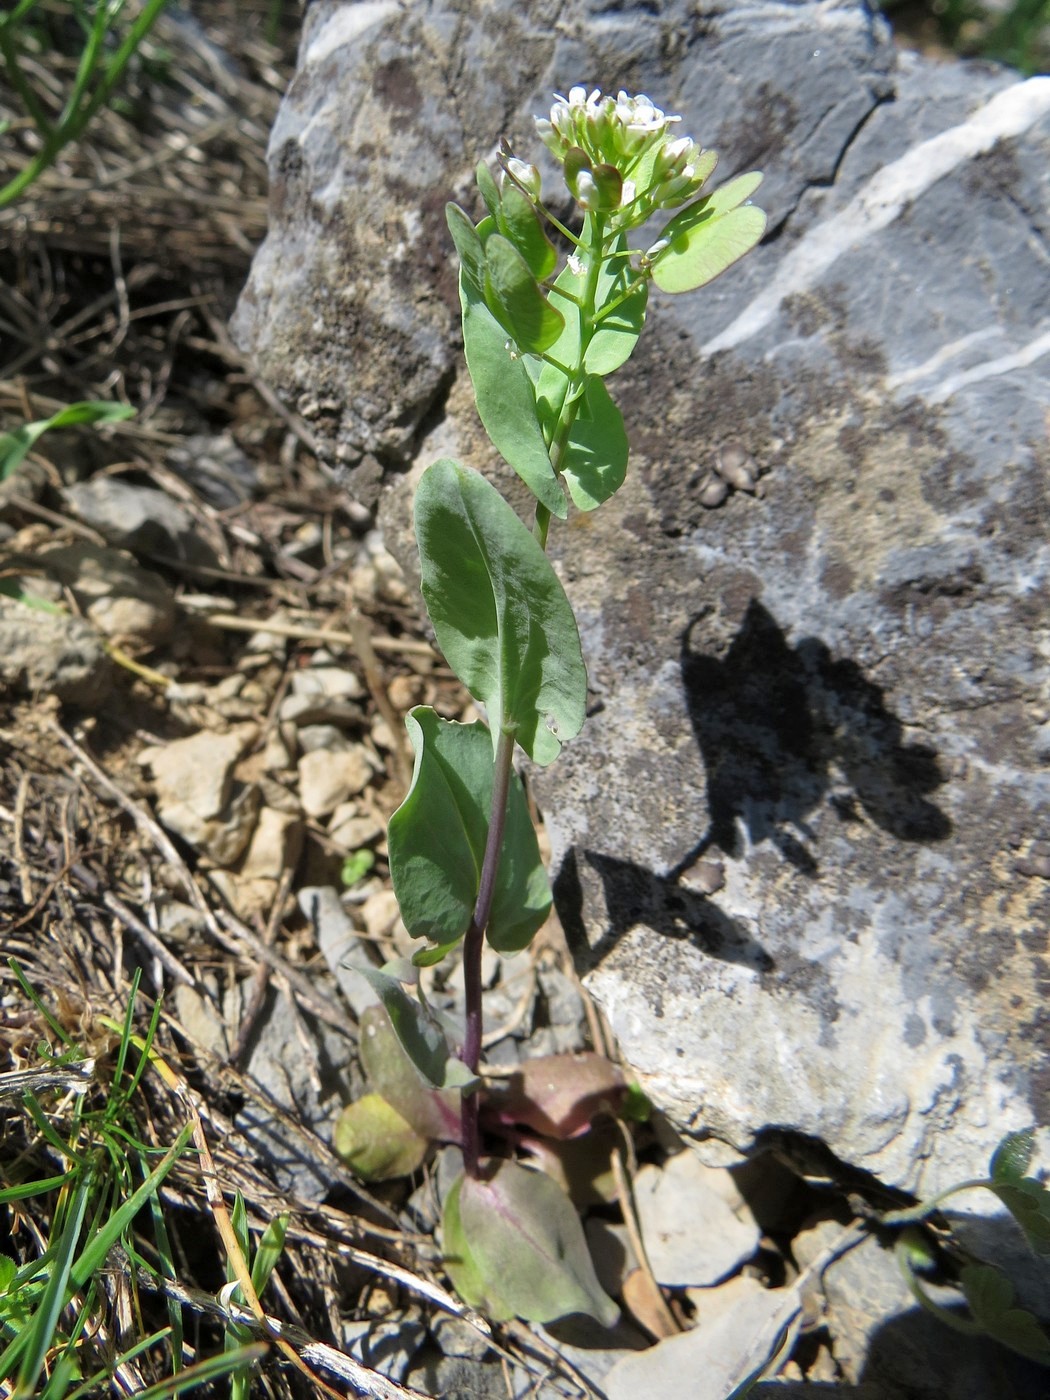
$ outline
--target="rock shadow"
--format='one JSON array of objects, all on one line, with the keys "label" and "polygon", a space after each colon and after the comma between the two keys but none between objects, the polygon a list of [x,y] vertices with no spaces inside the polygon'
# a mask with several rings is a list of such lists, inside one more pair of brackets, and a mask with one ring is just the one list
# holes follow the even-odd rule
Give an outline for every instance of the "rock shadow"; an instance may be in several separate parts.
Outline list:
[{"label": "rock shadow", "polygon": [[816,836],[806,821],[828,797],[843,821],[858,820],[860,813],[903,842],[943,841],[952,831],[950,819],[928,796],[946,781],[935,750],[925,745],[903,743],[903,724],[885,705],[883,690],[867,679],[855,661],[834,658],[824,641],[806,636],[792,647],[773,615],[754,598],[726,654],[720,657],[695,650],[693,635],[700,618],[694,618],[683,632],[679,662],[687,708],[706,771],[710,825],[704,836],[673,873],[680,874],[713,845],[730,857],[739,853],[741,823],[752,845],[768,839],[802,873],[817,875],[818,864],[811,848]]},{"label": "rock shadow", "polygon": [[[566,852],[554,884],[555,903],[578,971],[583,974],[601,962],[631,928],[641,924],[664,936],[689,942],[707,955],[768,973],[775,965],[771,956],[742,926],[701,894],[683,887],[677,874],[662,876],[631,862],[575,847]],[[605,926],[596,943],[589,943],[586,924],[596,924],[594,908],[599,883],[605,911]]]}]

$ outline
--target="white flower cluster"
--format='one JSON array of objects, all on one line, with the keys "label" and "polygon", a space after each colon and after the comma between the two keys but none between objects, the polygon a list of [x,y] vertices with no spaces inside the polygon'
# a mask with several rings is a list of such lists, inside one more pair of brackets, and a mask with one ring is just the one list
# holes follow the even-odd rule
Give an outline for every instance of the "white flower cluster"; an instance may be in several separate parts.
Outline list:
[{"label": "white flower cluster", "polygon": [[584,86],[573,86],[567,98],[557,94],[549,119],[536,118],[536,127],[541,140],[561,159],[570,147],[579,147],[596,163],[606,163],[621,166],[625,157],[630,162],[669,132],[671,125],[682,120],[677,116],[668,116],[645,95],[631,96],[621,89],[616,98],[605,96],[596,87],[588,94]]},{"label": "white flower cluster", "polygon": [[687,137],[672,138],[672,128],[682,118],[666,114],[645,95],[631,96],[622,90],[615,97],[602,95],[601,90],[574,86],[566,97],[557,94],[549,118],[536,118],[538,136],[565,167],[570,188],[583,208],[609,208],[608,191],[615,190],[614,199],[622,227],[638,226],[656,209],[681,206],[697,194],[714,167],[716,156]]}]

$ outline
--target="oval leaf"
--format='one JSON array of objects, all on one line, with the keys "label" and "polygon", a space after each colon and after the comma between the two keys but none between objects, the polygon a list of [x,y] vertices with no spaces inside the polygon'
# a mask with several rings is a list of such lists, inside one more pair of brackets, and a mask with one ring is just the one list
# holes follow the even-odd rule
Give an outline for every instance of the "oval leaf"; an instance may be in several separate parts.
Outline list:
[{"label": "oval leaf", "polygon": [[764,211],[742,202],[758,187],[762,177],[757,172],[738,177],[719,190],[683,210],[670,221],[661,235],[670,245],[655,259],[652,278],[661,289],[672,293],[692,290],[711,281],[758,243],[766,227],[766,217]]},{"label": "oval leaf", "polygon": [[533,276],[540,282],[550,276],[557,264],[557,253],[546,232],[533,203],[516,185],[508,182],[503,189],[501,206],[496,216],[500,231],[511,243],[521,255]]},{"label": "oval leaf", "polygon": [[562,741],[574,737],[583,725],[586,696],[586,677],[575,618],[563,589],[541,546],[503,498],[480,474],[446,459],[433,464],[423,475],[415,497],[415,529],[420,554],[423,594],[439,643],[452,668],[475,697],[485,703],[493,727],[512,734],[530,757],[544,766],[557,757]]},{"label": "oval leaf", "polygon": [[370,1086],[421,1136],[428,1141],[459,1142],[461,1138],[461,1092],[457,1089],[437,1089],[424,1080],[399,1038],[384,1007],[372,1005],[361,1016],[359,1047],[361,1062]]},{"label": "oval leaf", "polygon": [[561,333],[564,323],[561,313],[548,302],[525,260],[512,243],[500,234],[494,234],[485,243],[486,278],[485,283],[485,299],[489,309],[521,349],[540,354],[553,345]]},{"label": "oval leaf", "polygon": [[537,1057],[524,1061],[511,1075],[493,1080],[486,1091],[485,1112],[508,1124],[523,1124],[546,1137],[558,1139],[572,1138],[586,1131],[595,1117],[602,1113],[615,1114],[627,1092],[627,1086],[620,1068],[602,1055],[591,1051]]},{"label": "oval leaf", "polygon": [[1034,1154],[1035,1144],[1034,1130],[1028,1129],[1011,1134],[1003,1138],[993,1154],[990,1165],[990,1175],[995,1182],[1017,1182],[1025,1176]]},{"label": "oval leaf", "polygon": [[578,1216],[562,1190],[545,1174],[527,1170],[511,1160],[488,1164],[479,1178],[459,1177],[446,1199],[443,1220],[443,1241],[446,1266],[461,1297],[499,1321],[515,1316],[529,1321],[548,1322],[579,1313],[610,1329],[616,1324],[620,1312],[598,1283]]},{"label": "oval leaf", "polygon": [[578,508],[585,511],[593,510],[611,496],[624,482],[628,462],[629,446],[621,414],[599,375],[588,375],[582,404],[572,427],[561,464],[571,497]]},{"label": "oval leaf", "polygon": [[549,511],[559,519],[567,518],[567,501],[551,464],[532,384],[523,360],[507,344],[507,333],[486,306],[481,291],[473,286],[467,273],[461,273],[460,287],[463,316],[464,349],[479,416],[496,449]]},{"label": "oval leaf", "polygon": [[336,1123],[333,1143],[336,1153],[344,1160],[355,1175],[365,1182],[383,1181],[412,1174],[422,1163],[429,1147],[427,1139],[418,1133],[393,1106],[377,1093],[370,1093],[345,1108]]},{"label": "oval leaf", "polygon": [[495,177],[486,162],[481,161],[476,168],[476,182],[490,216],[493,220],[497,219],[500,202],[500,193]]},{"label": "oval leaf", "polygon": [[[490,814],[493,770],[492,738],[483,723],[464,725],[442,719],[429,709],[419,706],[405,718],[415,752],[414,778],[408,795],[389,821],[388,842],[391,873],[404,924],[413,937],[425,937],[447,948],[466,932],[476,902]],[[527,946],[550,912],[551,895],[521,781],[513,774],[508,799],[504,839],[487,933],[488,941],[500,952],[513,953]]]},{"label": "oval leaf", "polygon": [[477,1079],[462,1062],[451,1055],[445,1033],[434,1015],[418,1001],[408,995],[398,978],[382,971],[361,968],[362,973],[379,997],[397,1040],[412,1064],[430,1087],[437,1089],[467,1088],[477,1083]]},{"label": "oval leaf", "polygon": [[476,294],[480,296],[483,290],[485,265],[483,244],[473,222],[465,212],[454,203],[447,203],[446,208],[446,221],[459,257],[463,277],[469,281]]}]

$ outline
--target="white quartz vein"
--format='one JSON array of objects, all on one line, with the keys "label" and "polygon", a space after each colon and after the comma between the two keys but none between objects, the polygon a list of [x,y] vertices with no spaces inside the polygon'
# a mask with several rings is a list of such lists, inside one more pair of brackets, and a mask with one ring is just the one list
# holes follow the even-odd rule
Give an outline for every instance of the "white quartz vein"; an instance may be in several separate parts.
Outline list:
[{"label": "white quartz vein", "polygon": [[811,228],[783,258],[770,281],[733,322],[704,345],[702,352],[709,355],[738,345],[760,332],[775,316],[784,298],[810,290],[838,258],[890,224],[905,208],[960,165],[990,150],[1001,140],[1022,134],[1050,110],[1050,76],[1029,78],[998,93],[963,122],[909,149],[905,154],[881,169],[839,213]]}]

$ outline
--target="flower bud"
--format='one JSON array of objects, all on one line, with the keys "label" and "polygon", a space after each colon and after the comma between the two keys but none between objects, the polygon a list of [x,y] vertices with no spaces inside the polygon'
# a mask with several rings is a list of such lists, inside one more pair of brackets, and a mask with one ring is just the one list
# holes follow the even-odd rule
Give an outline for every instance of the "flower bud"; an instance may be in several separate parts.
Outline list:
[{"label": "flower bud", "polygon": [[534,201],[539,200],[541,191],[541,177],[540,172],[536,166],[523,161],[515,157],[509,157],[504,164],[504,169],[513,182],[517,185]]}]

